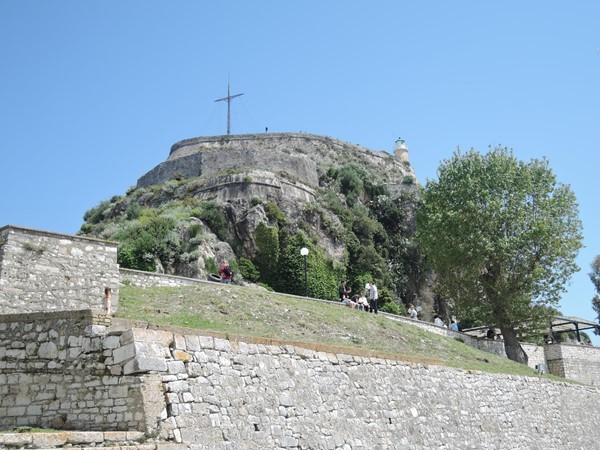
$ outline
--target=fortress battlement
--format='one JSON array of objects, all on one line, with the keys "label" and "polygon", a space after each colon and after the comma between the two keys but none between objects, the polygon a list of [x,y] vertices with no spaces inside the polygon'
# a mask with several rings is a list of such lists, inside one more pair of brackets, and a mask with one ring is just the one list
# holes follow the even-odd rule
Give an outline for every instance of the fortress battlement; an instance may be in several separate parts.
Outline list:
[{"label": "fortress battlement", "polygon": [[366,167],[380,176],[382,182],[393,188],[401,185],[407,176],[417,180],[406,156],[399,158],[392,154],[384,151],[374,151],[360,145],[353,144],[329,137],[304,133],[266,133],[264,134],[230,135],[198,137],[179,141],[172,146],[167,160],[159,164],[140,178],[137,183],[137,187],[145,187],[156,184],[160,184],[175,178],[189,178],[222,174],[228,171],[261,170],[276,173],[284,172],[310,187],[318,187],[319,167],[343,165],[353,163]]}]

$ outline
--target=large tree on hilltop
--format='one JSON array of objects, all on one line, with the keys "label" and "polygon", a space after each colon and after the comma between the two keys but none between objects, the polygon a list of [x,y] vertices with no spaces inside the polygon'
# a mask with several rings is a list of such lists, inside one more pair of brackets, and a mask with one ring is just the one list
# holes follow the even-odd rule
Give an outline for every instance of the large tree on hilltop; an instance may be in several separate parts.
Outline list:
[{"label": "large tree on hilltop", "polygon": [[[600,255],[597,255],[594,259],[591,266],[592,270],[589,275],[591,280],[595,287],[596,293],[592,300],[592,306],[594,310],[597,314],[597,320],[600,324]],[[600,335],[600,327],[597,327],[594,331],[596,335]]]},{"label": "large tree on hilltop", "polygon": [[541,307],[558,305],[559,297],[572,273],[578,269],[574,260],[581,245],[581,227],[576,200],[569,186],[558,183],[546,160],[518,161],[507,148],[496,148],[483,155],[473,150],[463,154],[456,150],[452,158],[441,163],[437,181],[429,180],[423,191],[422,204],[417,213],[417,237],[436,274],[439,292],[453,304],[456,311],[475,311],[482,323],[499,328],[503,335],[506,353],[511,360],[527,363],[527,356],[519,343],[517,330],[525,326],[530,327],[548,318],[543,313],[551,309]]}]

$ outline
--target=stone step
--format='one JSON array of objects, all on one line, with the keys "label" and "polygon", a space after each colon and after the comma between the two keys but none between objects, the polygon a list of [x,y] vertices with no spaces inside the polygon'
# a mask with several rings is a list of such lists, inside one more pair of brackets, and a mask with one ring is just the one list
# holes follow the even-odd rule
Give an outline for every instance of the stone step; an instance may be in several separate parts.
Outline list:
[{"label": "stone step", "polygon": [[57,431],[59,432],[11,433],[0,432],[0,449],[36,449],[40,450],[66,447],[80,449],[102,448],[104,450],[112,449],[131,450],[135,449],[140,450],[176,450],[182,447],[168,443],[145,442],[146,437],[143,432],[133,431],[114,431],[109,432],[95,431],[88,432],[78,431]]}]

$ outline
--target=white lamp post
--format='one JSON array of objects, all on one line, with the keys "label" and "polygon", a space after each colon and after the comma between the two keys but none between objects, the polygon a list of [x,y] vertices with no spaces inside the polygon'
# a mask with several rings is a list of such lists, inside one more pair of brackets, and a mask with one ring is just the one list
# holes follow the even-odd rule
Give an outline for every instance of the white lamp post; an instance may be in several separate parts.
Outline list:
[{"label": "white lamp post", "polygon": [[307,256],[309,253],[309,249],[305,247],[304,247],[300,250],[300,254],[303,256],[304,260],[304,265],[305,285],[305,297],[308,297],[308,293],[307,274]]}]

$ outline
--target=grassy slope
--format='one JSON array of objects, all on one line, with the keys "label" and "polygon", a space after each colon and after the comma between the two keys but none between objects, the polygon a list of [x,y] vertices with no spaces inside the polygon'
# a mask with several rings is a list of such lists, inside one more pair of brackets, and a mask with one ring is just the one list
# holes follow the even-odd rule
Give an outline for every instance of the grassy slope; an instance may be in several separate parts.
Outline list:
[{"label": "grassy slope", "polygon": [[537,376],[529,367],[472,348],[458,341],[440,336],[388,319],[381,315],[373,315],[332,304],[310,301],[255,289],[211,283],[194,286],[174,288],[141,288],[125,286],[120,289],[119,307],[116,317],[155,324],[190,328],[231,338],[244,338],[283,341],[319,349],[378,356],[387,355],[394,358],[471,370],[520,375]]}]

